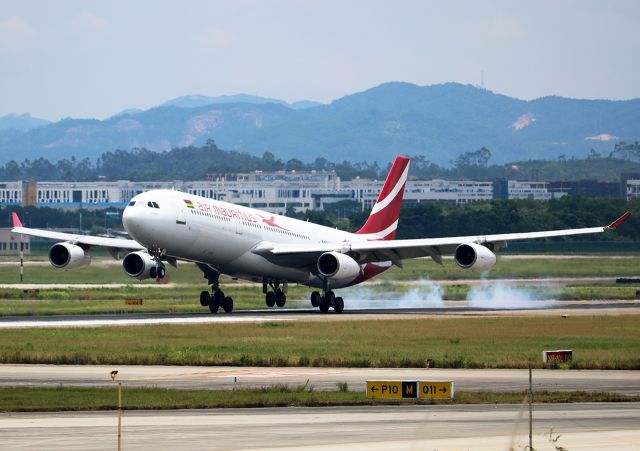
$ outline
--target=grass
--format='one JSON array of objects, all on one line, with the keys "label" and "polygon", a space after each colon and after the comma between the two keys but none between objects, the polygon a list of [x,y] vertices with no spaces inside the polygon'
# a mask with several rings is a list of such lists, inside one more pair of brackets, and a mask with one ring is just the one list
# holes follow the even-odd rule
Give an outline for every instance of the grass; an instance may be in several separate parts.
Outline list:
[{"label": "grass", "polygon": [[[517,404],[522,402],[525,397],[525,392],[457,392],[454,400],[381,400],[367,399],[364,392],[342,391],[314,391],[312,387],[296,387],[276,386],[259,389],[246,389],[223,391],[195,390],[176,390],[152,388],[129,388],[125,386],[123,390],[123,410],[228,408],[287,407],[348,406],[426,404]],[[55,388],[0,388],[0,412],[19,412],[113,410],[118,408],[115,388],[88,388],[59,387]],[[534,393],[535,403],[608,402],[640,402],[640,396],[627,396],[613,393],[591,392],[553,392],[543,391]]]},{"label": "grass", "polygon": [[288,322],[174,325],[86,328],[0,330],[0,363],[209,365],[262,366],[369,367],[422,367],[428,358],[434,367],[463,368],[526,368],[530,363],[542,369],[541,352],[546,349],[574,349],[574,360],[565,366],[570,368],[615,369],[640,369],[640,315],[614,316],[570,316],[481,318],[431,318],[425,319],[322,322]]},{"label": "grass", "polygon": [[[0,316],[24,315],[26,316],[41,315],[106,314],[141,313],[199,313],[208,312],[207,308],[199,305],[199,292],[207,287],[186,287],[140,286],[132,285],[121,288],[66,288],[53,290],[47,289],[35,293],[17,289],[0,289]],[[234,310],[266,308],[260,286],[237,285],[232,287],[226,287],[229,294],[234,297]],[[287,307],[309,307],[308,290],[302,287],[290,287],[287,303]],[[143,298],[143,306],[125,305],[125,298]]]}]

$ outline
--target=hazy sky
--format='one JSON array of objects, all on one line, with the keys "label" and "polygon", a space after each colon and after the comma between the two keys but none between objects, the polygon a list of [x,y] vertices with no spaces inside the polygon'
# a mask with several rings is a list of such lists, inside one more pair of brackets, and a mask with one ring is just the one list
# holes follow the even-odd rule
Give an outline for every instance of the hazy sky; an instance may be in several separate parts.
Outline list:
[{"label": "hazy sky", "polygon": [[28,112],[54,121],[66,116],[104,118],[127,108],[149,108],[171,98],[187,94],[213,95],[247,93],[293,101],[307,99],[325,102],[390,81],[400,80],[423,85],[452,81],[479,85],[482,69],[487,89],[526,100],[552,94],[570,97],[626,99],[640,96],[640,0],[509,1],[301,1],[236,0],[228,1],[117,1],[30,1],[0,0],[0,114]]}]

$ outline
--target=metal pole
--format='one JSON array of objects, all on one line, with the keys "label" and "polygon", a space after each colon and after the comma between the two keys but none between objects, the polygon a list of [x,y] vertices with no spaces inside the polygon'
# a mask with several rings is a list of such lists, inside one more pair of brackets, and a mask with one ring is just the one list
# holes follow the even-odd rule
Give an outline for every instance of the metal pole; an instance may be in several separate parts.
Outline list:
[{"label": "metal pole", "polygon": [[122,431],[121,433],[122,425],[122,386],[121,382],[118,382],[118,451],[122,451]]},{"label": "metal pole", "polygon": [[23,241],[23,236],[24,235],[20,234],[20,244],[19,242],[20,248],[20,283],[23,283],[24,273],[24,254],[23,250],[24,246]]},{"label": "metal pole", "polygon": [[530,364],[529,369],[529,388],[528,392],[529,404],[529,450],[533,451],[532,440],[532,403],[533,399],[532,382],[532,368]]}]

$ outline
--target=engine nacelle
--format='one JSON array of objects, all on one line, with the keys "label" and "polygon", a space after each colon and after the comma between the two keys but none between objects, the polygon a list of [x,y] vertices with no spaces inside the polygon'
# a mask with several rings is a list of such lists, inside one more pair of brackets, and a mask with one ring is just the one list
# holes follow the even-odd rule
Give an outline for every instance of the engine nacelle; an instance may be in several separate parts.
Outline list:
[{"label": "engine nacelle", "polygon": [[71,269],[89,265],[91,261],[91,257],[82,247],[66,242],[61,242],[53,245],[49,250],[48,255],[50,263],[56,268]]},{"label": "engine nacelle", "polygon": [[356,278],[361,272],[361,267],[354,259],[344,254],[337,252],[326,252],[320,256],[317,262],[317,268],[320,274],[330,279],[337,280]]},{"label": "engine nacelle", "polygon": [[496,255],[491,250],[484,246],[474,243],[465,243],[458,246],[455,251],[454,256],[456,262],[461,268],[474,270],[475,271],[486,271],[492,268],[496,262]]},{"label": "engine nacelle", "polygon": [[143,251],[137,251],[127,254],[124,258],[122,264],[124,271],[131,277],[141,280],[152,278],[151,272],[152,268],[155,269],[158,265],[149,254]]}]

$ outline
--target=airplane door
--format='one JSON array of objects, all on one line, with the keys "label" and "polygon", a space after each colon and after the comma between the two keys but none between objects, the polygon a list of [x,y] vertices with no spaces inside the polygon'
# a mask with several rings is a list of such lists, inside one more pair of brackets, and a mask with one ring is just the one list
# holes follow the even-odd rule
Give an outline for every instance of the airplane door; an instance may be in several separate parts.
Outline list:
[{"label": "airplane door", "polygon": [[176,223],[186,225],[186,215],[185,211],[186,207],[185,208],[184,204],[180,203],[178,206],[177,210]]}]

